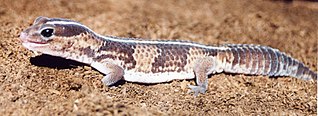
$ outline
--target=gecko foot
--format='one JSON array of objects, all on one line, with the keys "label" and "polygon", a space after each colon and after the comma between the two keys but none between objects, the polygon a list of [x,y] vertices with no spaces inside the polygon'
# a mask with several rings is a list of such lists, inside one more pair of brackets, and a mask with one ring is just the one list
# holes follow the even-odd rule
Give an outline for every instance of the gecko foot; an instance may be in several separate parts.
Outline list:
[{"label": "gecko foot", "polygon": [[114,84],[120,80],[122,78],[117,76],[119,75],[115,75],[112,73],[110,74],[109,74],[103,77],[101,81],[102,81],[105,85],[110,86]]},{"label": "gecko foot", "polygon": [[204,94],[206,90],[206,88],[201,86],[188,85],[188,86],[191,90],[188,91],[188,93],[190,93],[194,92],[194,96],[196,96],[200,93]]}]

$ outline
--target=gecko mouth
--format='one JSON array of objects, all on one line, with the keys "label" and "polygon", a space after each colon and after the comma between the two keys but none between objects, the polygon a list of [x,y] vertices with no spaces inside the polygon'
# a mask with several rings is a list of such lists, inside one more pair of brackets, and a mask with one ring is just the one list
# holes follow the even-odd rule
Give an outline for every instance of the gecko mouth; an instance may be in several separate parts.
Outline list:
[{"label": "gecko mouth", "polygon": [[23,31],[20,35],[20,39],[22,42],[23,46],[27,47],[28,48],[32,48],[43,47],[49,45],[47,42],[40,41],[36,41],[28,39],[28,35],[24,32]]},{"label": "gecko mouth", "polygon": [[[35,41],[30,40],[26,40],[26,43],[30,43],[39,44],[47,44],[47,42]],[[25,42],[24,41],[24,43],[25,43]]]}]

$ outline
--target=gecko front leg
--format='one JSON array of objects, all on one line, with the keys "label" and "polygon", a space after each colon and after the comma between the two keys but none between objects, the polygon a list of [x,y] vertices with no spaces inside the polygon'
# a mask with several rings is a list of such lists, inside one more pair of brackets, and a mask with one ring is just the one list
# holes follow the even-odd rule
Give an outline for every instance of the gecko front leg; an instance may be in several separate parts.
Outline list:
[{"label": "gecko front leg", "polygon": [[123,78],[124,73],[124,69],[121,67],[115,64],[111,63],[106,63],[94,62],[90,65],[102,73],[105,74],[105,75],[101,81],[106,85],[109,86],[114,84]]},{"label": "gecko front leg", "polygon": [[216,59],[217,58],[209,57],[204,57],[206,58],[201,58],[197,59],[195,63],[193,68],[196,78],[196,82],[197,86],[191,85],[189,85],[190,90],[191,88],[190,92],[194,92],[194,96],[196,96],[200,93],[204,94],[208,87],[208,77],[206,77],[210,74],[223,71],[223,70],[220,64]]}]

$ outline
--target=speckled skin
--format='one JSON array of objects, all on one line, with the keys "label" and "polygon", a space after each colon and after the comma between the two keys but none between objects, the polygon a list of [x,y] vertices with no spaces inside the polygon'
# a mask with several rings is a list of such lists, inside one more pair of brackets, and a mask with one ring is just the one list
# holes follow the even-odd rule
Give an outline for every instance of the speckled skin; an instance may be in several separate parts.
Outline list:
[{"label": "speckled skin", "polygon": [[30,50],[74,60],[88,64],[106,75],[102,80],[106,85],[111,85],[122,79],[133,82],[150,83],[156,83],[170,81],[176,79],[191,79],[196,78],[197,86],[189,86],[195,94],[204,93],[207,89],[207,75],[221,72],[246,74],[255,75],[282,76],[291,76],[306,80],[317,80],[317,74],[305,66],[300,62],[275,49],[266,46],[239,44],[231,44],[215,46],[207,46],[195,43],[183,41],[148,41],[140,39],[112,37],[113,36],[102,36],[94,32],[85,26],[77,22],[67,19],[40,17],[35,20],[33,25],[21,33],[20,37],[24,46]]}]

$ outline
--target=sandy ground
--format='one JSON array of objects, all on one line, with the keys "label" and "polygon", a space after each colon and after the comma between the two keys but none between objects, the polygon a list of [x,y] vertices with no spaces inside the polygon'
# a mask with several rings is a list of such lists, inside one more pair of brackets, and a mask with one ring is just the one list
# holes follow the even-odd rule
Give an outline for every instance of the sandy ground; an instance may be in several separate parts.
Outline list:
[{"label": "sandy ground", "polygon": [[175,114],[184,115],[248,115],[252,114],[275,115],[293,115],[298,114],[313,115],[317,113],[317,86],[315,82],[304,81],[289,77],[275,78],[269,78],[265,76],[252,76],[221,74],[212,75],[209,79],[209,88],[207,93],[194,97],[188,93],[187,84],[194,84],[193,80],[186,81],[182,80],[165,83],[150,85],[123,82],[113,87],[106,87],[101,82],[102,75],[88,66],[82,65],[78,63],[46,55],[33,57],[33,53],[23,48],[18,38],[21,31],[32,24],[33,20],[38,16],[57,17],[68,18],[79,21],[101,34],[128,37],[159,39],[172,39],[189,40],[206,44],[238,43],[267,45],[279,49],[301,61],[313,70],[317,71],[318,3],[313,2],[283,1],[273,1],[217,0],[213,1],[203,0],[150,0],[146,1],[140,0],[96,0],[92,1],[80,0],[69,2],[65,0],[0,0],[0,115],[47,115],[51,114],[58,115],[103,115],[107,114],[120,115],[128,114],[149,115],[171,115]]}]

